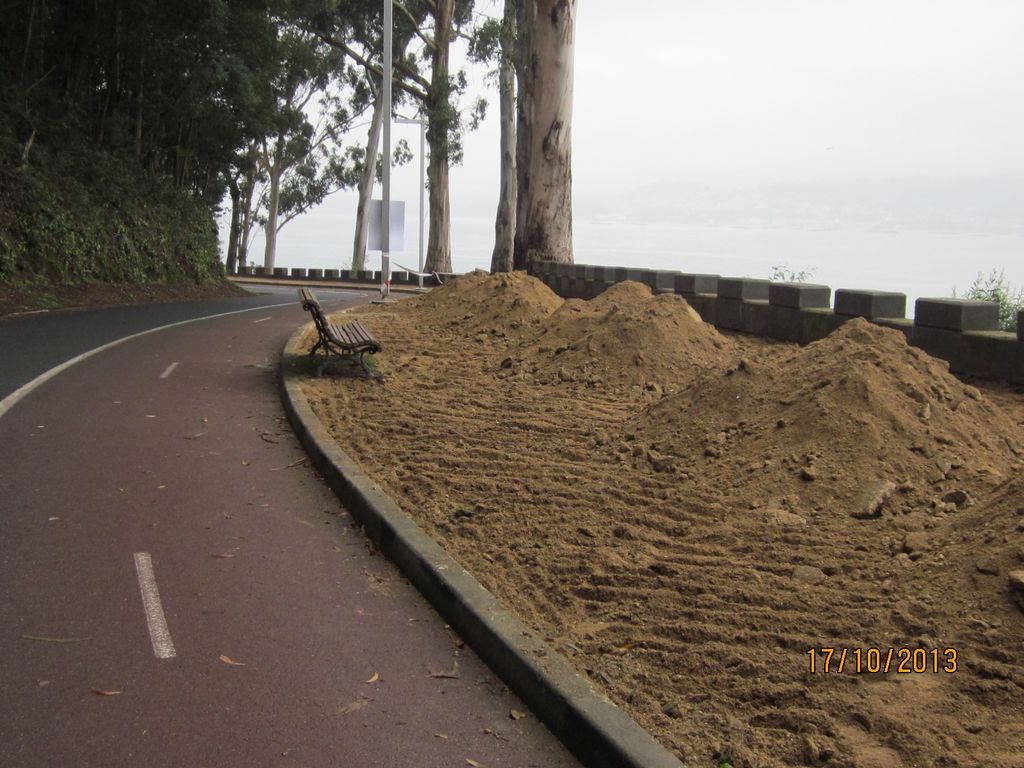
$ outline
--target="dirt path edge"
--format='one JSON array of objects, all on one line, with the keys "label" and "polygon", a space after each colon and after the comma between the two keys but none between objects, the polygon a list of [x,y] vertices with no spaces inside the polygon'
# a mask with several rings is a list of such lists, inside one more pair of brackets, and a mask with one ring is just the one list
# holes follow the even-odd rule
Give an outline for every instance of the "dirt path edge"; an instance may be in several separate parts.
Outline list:
[{"label": "dirt path edge", "polygon": [[433,540],[337,445],[310,407],[300,385],[295,360],[306,357],[300,341],[313,324],[298,328],[282,351],[280,380],[283,404],[292,428],[324,479],[383,554],[391,559],[410,581],[483,660],[516,693],[578,759],[590,768],[683,768],[680,761],[607,698],[593,688],[571,665],[510,612],[501,607],[495,598]]}]

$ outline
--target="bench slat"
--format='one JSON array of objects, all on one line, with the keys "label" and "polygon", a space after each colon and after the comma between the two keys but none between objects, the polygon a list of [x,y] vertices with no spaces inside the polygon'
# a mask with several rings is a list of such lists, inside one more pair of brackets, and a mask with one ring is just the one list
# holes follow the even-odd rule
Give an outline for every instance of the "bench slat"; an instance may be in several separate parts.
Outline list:
[{"label": "bench slat", "polygon": [[357,321],[349,325],[353,336],[353,337],[362,342],[372,341],[371,340],[365,328]]},{"label": "bench slat", "polygon": [[369,334],[365,328],[355,323],[351,323],[340,326],[331,323],[328,328],[330,334],[341,344],[346,347],[379,346],[379,342]]}]

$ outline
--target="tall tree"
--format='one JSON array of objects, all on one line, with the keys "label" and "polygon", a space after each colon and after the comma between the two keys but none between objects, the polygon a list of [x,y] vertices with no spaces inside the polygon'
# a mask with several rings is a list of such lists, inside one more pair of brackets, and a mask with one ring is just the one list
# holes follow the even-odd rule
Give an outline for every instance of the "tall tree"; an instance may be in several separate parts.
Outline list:
[{"label": "tall tree", "polygon": [[[369,226],[369,204],[371,200],[380,144],[383,115],[383,100],[379,88],[374,88],[372,114],[357,187],[358,193],[356,219],[351,266],[352,270],[360,271],[365,268],[366,250]],[[367,72],[367,80],[372,83],[372,73]]]},{"label": "tall tree", "polygon": [[457,128],[459,115],[451,100],[453,85],[449,77],[450,49],[453,33],[452,25],[454,18],[455,0],[433,0],[431,8],[434,22],[433,40],[426,39],[432,54],[431,78],[426,93],[425,107],[429,118],[426,137],[430,147],[430,156],[427,168],[430,220],[427,248],[426,271],[452,272],[450,231],[451,219],[449,187],[451,152],[451,135]]},{"label": "tall tree", "polygon": [[517,151],[520,203],[516,226],[514,265],[516,269],[525,269],[529,260],[538,259],[572,263],[572,201],[571,132],[574,41],[577,0],[524,0],[519,29],[521,46],[518,66],[520,131],[517,140]]},{"label": "tall tree", "polygon": [[[369,211],[374,182],[382,179],[382,164],[379,157],[383,112],[382,76],[369,67],[363,67],[364,77],[362,83],[353,83],[353,92],[372,102],[372,115],[364,152],[353,154],[359,173],[357,208],[351,267],[354,271],[364,269],[369,228]],[[414,28],[408,23],[399,25],[393,45],[394,61],[405,60],[407,49],[414,35]],[[402,141],[396,148],[393,164],[401,164],[412,158]],[[400,91],[395,102],[401,103],[405,95]]]},{"label": "tall tree", "polygon": [[[464,119],[459,106],[459,98],[467,86],[465,72],[450,72],[450,47],[456,37],[465,36],[472,20],[473,0],[419,0],[408,5],[395,1],[395,40],[417,38],[422,47],[420,54],[410,53],[394,60],[394,85],[397,92],[419,103],[428,120],[427,139],[430,151],[428,178],[430,187],[427,268],[443,272],[451,270],[449,179],[450,166],[462,161],[462,132],[466,126],[476,128],[487,102],[481,100],[472,106],[468,119]],[[379,54],[381,49],[379,25],[351,25],[347,17],[337,11],[314,15],[310,21],[311,28],[379,78],[384,77]],[[419,69],[425,59],[430,63],[429,77]]]},{"label": "tall tree", "polygon": [[478,26],[470,47],[470,59],[481,62],[497,62],[500,131],[499,152],[500,157],[499,196],[495,220],[495,241],[491,261],[491,273],[512,271],[517,196],[516,153],[516,74],[517,16],[520,4],[519,0],[505,0],[502,20],[490,19]]},{"label": "tall tree", "polygon": [[271,270],[274,266],[278,233],[287,223],[337,190],[355,183],[351,166],[346,164],[340,140],[350,121],[349,114],[342,104],[339,93],[344,60],[335,49],[322,43],[317,36],[287,28],[282,36],[281,53],[285,65],[273,85],[278,105],[273,132],[261,140],[257,155],[259,171],[266,175],[267,186],[261,202],[265,239],[264,267]]}]

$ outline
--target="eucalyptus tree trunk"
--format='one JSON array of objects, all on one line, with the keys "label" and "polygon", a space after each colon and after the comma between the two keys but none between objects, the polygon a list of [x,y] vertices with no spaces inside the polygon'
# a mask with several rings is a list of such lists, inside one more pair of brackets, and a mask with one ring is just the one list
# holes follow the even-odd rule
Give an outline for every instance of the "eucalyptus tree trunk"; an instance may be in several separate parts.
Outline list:
[{"label": "eucalyptus tree trunk", "polygon": [[517,190],[515,228],[513,243],[513,270],[525,270],[527,266],[525,237],[526,207],[528,202],[531,123],[527,111],[528,103],[527,94],[532,91],[531,76],[533,68],[532,30],[534,22],[535,12],[533,0],[517,0],[515,64],[517,92],[516,109],[516,146],[515,161]]},{"label": "eucalyptus tree trunk", "polygon": [[514,59],[515,27],[517,4],[515,0],[505,0],[502,28],[499,73],[500,149],[500,189],[495,225],[495,245],[492,253],[491,273],[512,271],[517,197],[516,152],[516,122],[515,89],[516,72]]},{"label": "eucalyptus tree trunk", "polygon": [[365,163],[358,186],[358,197],[356,223],[351,270],[361,270],[365,268],[366,249],[369,224],[369,205],[372,195],[377,163],[378,149],[383,118],[383,99],[378,91],[375,98],[366,148]]},{"label": "eucalyptus tree trunk", "polygon": [[269,189],[267,195],[267,219],[264,226],[265,238],[264,267],[270,272],[274,267],[276,254],[276,245],[278,230],[282,169],[279,160],[268,169],[269,183]]},{"label": "eucalyptus tree trunk", "polygon": [[240,216],[241,194],[236,178],[232,178],[229,184],[230,195],[232,203],[228,242],[228,249],[226,261],[226,268],[229,275],[236,274],[238,253]]},{"label": "eucalyptus tree trunk", "polygon": [[516,223],[522,230],[522,237],[517,243],[516,263],[524,266],[529,260],[540,259],[572,263],[572,203],[571,134],[574,34],[577,0],[528,0],[532,10],[531,25],[520,32],[531,37],[530,56],[526,70],[527,89],[519,95],[524,104],[530,133],[528,140],[528,166],[520,181],[520,195],[525,190],[525,221]]},{"label": "eucalyptus tree trunk", "polygon": [[241,213],[239,225],[238,246],[238,265],[247,267],[249,246],[254,228],[254,221],[253,200],[255,188],[255,180],[250,177],[244,183],[241,201]]},{"label": "eucalyptus tree trunk", "polygon": [[449,164],[449,131],[454,117],[449,100],[451,87],[449,81],[449,64],[454,6],[454,0],[436,0],[434,15],[435,24],[433,57],[428,109],[429,118],[427,138],[430,148],[430,160],[427,171],[429,186],[429,231],[425,271],[452,272],[450,236]]}]

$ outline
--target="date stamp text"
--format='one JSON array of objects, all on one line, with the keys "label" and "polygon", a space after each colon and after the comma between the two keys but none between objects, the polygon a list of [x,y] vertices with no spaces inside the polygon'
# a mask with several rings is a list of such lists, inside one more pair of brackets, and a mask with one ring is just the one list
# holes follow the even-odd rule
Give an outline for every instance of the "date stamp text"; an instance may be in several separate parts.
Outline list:
[{"label": "date stamp text", "polygon": [[871,647],[865,648],[831,647],[824,646],[807,649],[810,674],[871,673],[894,674],[954,673],[958,671],[958,651],[954,648],[937,648]]}]

